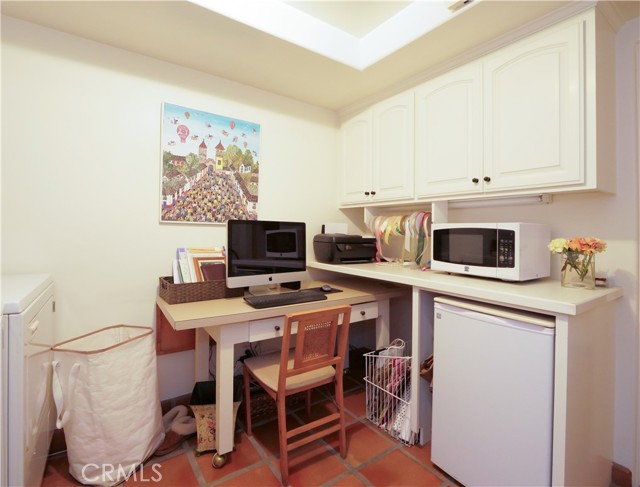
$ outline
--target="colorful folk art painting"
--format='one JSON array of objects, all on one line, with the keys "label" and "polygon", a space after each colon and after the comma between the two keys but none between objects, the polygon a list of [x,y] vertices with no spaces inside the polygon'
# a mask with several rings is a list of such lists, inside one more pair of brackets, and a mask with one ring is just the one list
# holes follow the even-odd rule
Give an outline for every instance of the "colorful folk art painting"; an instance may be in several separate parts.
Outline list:
[{"label": "colorful folk art painting", "polygon": [[164,102],[162,120],[161,205],[161,221],[180,223],[207,223],[222,224],[231,219],[257,219],[259,175],[259,157],[260,125],[258,124]]}]

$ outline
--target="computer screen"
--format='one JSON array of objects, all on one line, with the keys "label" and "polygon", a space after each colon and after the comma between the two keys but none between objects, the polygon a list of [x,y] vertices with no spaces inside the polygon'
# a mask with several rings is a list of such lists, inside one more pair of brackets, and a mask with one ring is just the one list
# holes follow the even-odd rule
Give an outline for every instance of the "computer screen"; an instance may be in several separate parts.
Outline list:
[{"label": "computer screen", "polygon": [[273,284],[294,282],[306,279],[306,224],[302,222],[268,221],[260,220],[228,220],[227,225],[227,286],[231,288],[266,286]]}]

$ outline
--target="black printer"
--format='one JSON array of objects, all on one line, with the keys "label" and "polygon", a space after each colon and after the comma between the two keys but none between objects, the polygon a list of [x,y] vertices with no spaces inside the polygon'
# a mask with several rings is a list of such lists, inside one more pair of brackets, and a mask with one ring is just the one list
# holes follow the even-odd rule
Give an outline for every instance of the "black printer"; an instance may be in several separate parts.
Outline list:
[{"label": "black printer", "polygon": [[333,234],[317,234],[314,238],[313,244],[315,256],[318,262],[337,264],[371,262],[375,259],[376,253],[376,239],[373,237],[363,237],[359,235]]}]

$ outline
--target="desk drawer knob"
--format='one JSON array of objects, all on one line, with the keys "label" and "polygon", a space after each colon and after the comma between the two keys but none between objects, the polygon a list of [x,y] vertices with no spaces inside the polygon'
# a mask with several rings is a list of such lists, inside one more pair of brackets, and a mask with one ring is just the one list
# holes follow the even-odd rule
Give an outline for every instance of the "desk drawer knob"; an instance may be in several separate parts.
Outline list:
[{"label": "desk drawer knob", "polygon": [[275,331],[280,331],[280,327],[281,326],[278,325],[274,326]]},{"label": "desk drawer knob", "polygon": [[361,310],[360,312],[361,316],[362,316],[364,317],[366,313],[364,310]]}]

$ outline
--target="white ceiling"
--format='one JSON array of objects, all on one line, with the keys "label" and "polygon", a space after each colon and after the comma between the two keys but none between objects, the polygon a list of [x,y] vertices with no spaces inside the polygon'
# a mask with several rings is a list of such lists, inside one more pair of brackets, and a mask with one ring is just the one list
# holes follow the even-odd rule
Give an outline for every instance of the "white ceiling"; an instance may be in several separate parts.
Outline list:
[{"label": "white ceiling", "polygon": [[388,1],[380,0],[376,1],[362,0],[344,0],[338,1],[334,0],[324,1],[294,0],[283,2],[318,19],[334,26],[356,37],[362,37],[409,5],[412,1],[402,1],[398,0]]},{"label": "white ceiling", "polygon": [[[418,81],[448,61],[534,20],[564,9],[583,8],[594,3],[581,0],[476,0],[453,14],[445,8],[448,2],[437,0],[394,1],[360,1],[200,0],[158,1],[148,0],[126,1],[19,1],[3,0],[0,5],[3,14],[106,44],[163,60],[339,112],[343,112]],[[616,3],[621,20],[639,15],[637,0]]]}]

